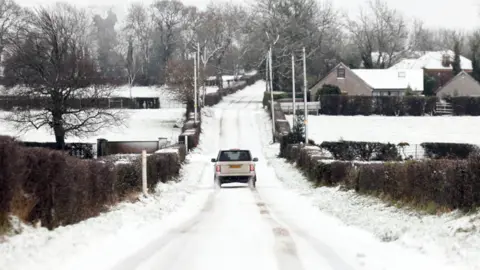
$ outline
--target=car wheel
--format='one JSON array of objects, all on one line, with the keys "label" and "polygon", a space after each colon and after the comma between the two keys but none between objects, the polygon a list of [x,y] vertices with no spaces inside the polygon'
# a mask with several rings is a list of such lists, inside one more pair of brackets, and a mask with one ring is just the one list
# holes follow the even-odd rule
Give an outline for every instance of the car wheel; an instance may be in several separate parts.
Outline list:
[{"label": "car wheel", "polygon": [[221,183],[220,178],[219,180],[216,176],[214,179],[214,185],[216,189],[220,189],[221,187]]},{"label": "car wheel", "polygon": [[250,189],[255,189],[256,187],[256,178],[253,178],[248,181],[248,185]]}]

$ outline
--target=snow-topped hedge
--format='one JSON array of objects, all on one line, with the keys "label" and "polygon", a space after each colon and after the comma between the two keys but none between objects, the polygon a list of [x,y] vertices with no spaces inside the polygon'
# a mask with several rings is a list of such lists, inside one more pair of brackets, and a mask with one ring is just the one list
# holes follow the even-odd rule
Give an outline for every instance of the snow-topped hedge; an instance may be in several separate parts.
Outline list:
[{"label": "snow-topped hedge", "polygon": [[[140,155],[129,162],[115,164],[114,160],[83,160],[73,157],[62,151],[39,148],[24,147],[11,137],[0,137],[0,232],[8,226],[8,216],[13,215],[27,222],[34,222],[41,221],[42,226],[52,229],[62,225],[73,224],[97,215],[109,207],[126,198],[133,193],[141,191],[141,159]],[[149,155],[148,159],[148,185],[150,189],[160,182],[164,182],[178,175],[181,165],[185,158],[185,149],[184,145],[177,145],[170,151],[166,151]]]},{"label": "snow-topped hedge", "polygon": [[397,162],[373,162],[341,161],[329,160],[321,148],[314,146],[306,146],[290,144],[286,147],[285,158],[291,162],[295,162],[300,169],[307,175],[309,179],[317,185],[324,185],[331,186],[340,185],[363,194],[379,195],[394,201],[400,201],[431,210],[446,209],[472,209],[480,206],[480,157],[473,155],[467,159],[459,160],[447,160],[443,159],[435,160]]}]

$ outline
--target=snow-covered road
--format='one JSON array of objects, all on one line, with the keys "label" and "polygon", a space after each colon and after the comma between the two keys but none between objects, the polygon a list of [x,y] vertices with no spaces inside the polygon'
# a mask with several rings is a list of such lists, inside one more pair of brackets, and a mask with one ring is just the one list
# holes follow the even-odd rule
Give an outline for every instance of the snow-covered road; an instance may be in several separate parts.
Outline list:
[{"label": "snow-covered road", "polygon": [[271,137],[270,123],[261,103],[264,88],[261,82],[233,95],[226,97],[223,102],[207,111],[203,119],[204,141],[210,141],[201,145],[206,161],[210,157],[214,157],[219,148],[249,148],[259,159],[257,170],[258,177],[257,191],[252,191],[245,186],[231,184],[218,191],[213,190],[213,167],[209,164],[198,174],[201,179],[202,191],[208,193],[203,207],[174,229],[149,243],[143,248],[118,262],[112,269],[117,270],[137,269],[141,270],[154,269],[184,270],[217,269],[302,270],[317,269],[448,269],[433,259],[418,254],[414,251],[404,249],[392,243],[383,243],[369,233],[347,226],[315,209],[296,194],[285,188],[277,178],[276,172],[264,155],[264,151],[269,145]]},{"label": "snow-covered road", "polygon": [[[397,242],[383,242],[372,233],[355,226],[351,226],[316,207],[296,190],[286,187],[285,177],[295,176],[271,154],[279,150],[271,144],[271,122],[261,103],[265,82],[260,82],[225,98],[219,105],[203,109],[201,143],[188,157],[189,162],[182,170],[182,182],[171,185],[160,185],[158,194],[142,203],[120,205],[118,209],[78,224],[51,231],[30,229],[0,246],[0,269],[14,270],[18,269],[107,270],[148,270],[152,269],[185,270],[248,270],[326,270],[363,269],[367,270],[394,269],[454,269],[458,270],[467,269],[458,265],[448,268],[440,257],[420,253],[417,249],[404,247]],[[253,191],[244,185],[229,184],[216,191],[213,186],[213,167],[209,159],[215,157],[219,148],[249,148],[259,160],[256,168],[258,176],[257,190]],[[372,216],[371,223],[381,222]],[[338,205],[348,204],[339,200]],[[365,215],[359,210],[357,215]]]}]

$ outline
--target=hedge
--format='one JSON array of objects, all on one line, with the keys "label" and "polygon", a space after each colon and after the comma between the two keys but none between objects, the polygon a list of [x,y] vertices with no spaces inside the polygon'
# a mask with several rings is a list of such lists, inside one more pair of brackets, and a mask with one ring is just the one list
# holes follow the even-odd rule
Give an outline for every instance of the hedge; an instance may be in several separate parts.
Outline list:
[{"label": "hedge", "polygon": [[318,185],[334,186],[340,185],[363,194],[372,194],[381,195],[394,201],[400,201],[425,208],[435,206],[432,210],[436,210],[440,207],[450,209],[462,209],[469,210],[480,206],[480,157],[472,156],[465,160],[434,160],[385,163],[361,163],[338,161],[327,163],[320,161],[322,156],[320,147],[302,147],[298,145],[287,145],[285,158],[292,162],[296,162],[297,166],[305,173],[309,180]]},{"label": "hedge", "polygon": [[[130,164],[122,164],[116,165],[110,160],[80,160],[61,151],[32,147],[23,147],[20,143],[9,137],[0,137],[0,144],[0,217],[0,227],[5,227],[8,222],[8,216],[12,214],[18,216],[27,222],[41,221],[42,226],[53,229],[59,226],[73,224],[91,217],[95,216],[133,192],[141,190],[141,174],[140,157]],[[184,146],[179,145],[177,153],[160,153],[151,155],[148,159],[149,183],[150,188],[154,187],[160,181],[165,182],[170,178],[178,175],[180,166],[184,159]]]},{"label": "hedge", "polygon": [[451,97],[447,98],[447,101],[451,103],[453,112],[453,114],[458,116],[461,115],[479,116],[480,114],[480,97],[468,97],[460,96],[458,97]]},{"label": "hedge", "polygon": [[333,142],[325,141],[321,143],[320,147],[326,149],[332,154],[335,159],[340,160],[355,160],[370,161],[374,160],[379,161],[398,161],[402,159],[395,144],[388,143],[372,142],[343,141]]},{"label": "hedge", "polygon": [[428,158],[435,159],[466,159],[472,154],[478,151],[478,146],[470,144],[454,143],[422,143],[421,146],[425,149],[425,154]]},{"label": "hedge", "polygon": [[[276,101],[280,99],[290,98],[289,97],[289,93],[285,92],[278,91],[274,91],[273,94],[273,100]],[[269,105],[269,103],[271,99],[271,94],[269,91],[265,91],[263,97],[262,103],[264,107],[270,106]]]},{"label": "hedge", "polygon": [[230,87],[224,88],[221,91],[220,88],[217,92],[213,93],[209,93],[205,95],[205,106],[213,106],[219,103],[222,99],[222,97],[236,92],[243,89],[248,86],[253,84],[257,79],[258,81],[258,77],[259,76],[256,75],[252,76],[246,76],[244,81],[241,81],[242,83]]},{"label": "hedge", "polygon": [[319,97],[321,106],[320,113],[327,115],[372,115],[403,116],[407,115],[412,116],[433,115],[437,101],[437,97],[409,96],[404,96],[400,97],[396,96],[359,96],[337,95],[323,95]]}]

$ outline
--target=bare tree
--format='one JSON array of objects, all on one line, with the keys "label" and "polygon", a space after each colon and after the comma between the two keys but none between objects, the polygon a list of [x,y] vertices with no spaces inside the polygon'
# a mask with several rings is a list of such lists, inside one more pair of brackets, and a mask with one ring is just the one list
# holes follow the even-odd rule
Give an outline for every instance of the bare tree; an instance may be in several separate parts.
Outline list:
[{"label": "bare tree", "polygon": [[[407,25],[402,15],[398,13],[395,9],[390,9],[386,3],[382,0],[369,1],[369,8],[368,12],[360,8],[359,17],[357,20],[353,19],[347,19],[347,26],[352,38],[357,45],[365,68],[387,68],[392,65],[409,49],[407,45],[408,33]],[[378,53],[373,56],[374,51]]]},{"label": "bare tree", "polygon": [[[314,0],[257,0],[251,9],[253,13],[249,28],[252,33],[251,40],[261,40],[263,45],[258,48],[258,59],[261,60],[270,46],[272,47],[273,55],[274,88],[291,89],[291,53],[296,54],[297,64],[301,67],[302,63],[301,57],[302,47],[306,47],[308,77],[317,77],[325,73],[325,67],[319,63],[325,63],[336,57],[335,48],[339,40],[340,27],[338,14],[330,2],[320,3]],[[301,71],[300,67],[295,70]]]},{"label": "bare tree", "polygon": [[124,28],[124,32],[128,40],[132,39],[133,43],[132,44],[133,48],[137,48],[138,54],[141,61],[138,65],[141,69],[141,73],[145,75],[148,74],[149,61],[151,54],[151,49],[153,26],[153,22],[150,18],[146,7],[140,3],[134,3],[129,7],[126,19]]},{"label": "bare tree", "polygon": [[91,27],[91,22],[85,12],[67,4],[56,4],[52,9],[41,8],[32,13],[29,28],[25,30],[20,39],[12,39],[6,66],[6,74],[16,78],[16,83],[25,86],[17,94],[31,98],[39,98],[43,100],[44,109],[39,111],[27,110],[12,113],[8,119],[14,122],[19,129],[24,129],[48,127],[52,129],[59,149],[64,149],[66,136],[71,135],[79,137],[97,132],[101,129],[121,124],[121,115],[117,112],[105,109],[86,108],[82,106],[73,106],[73,102],[79,99],[94,102],[102,97],[108,97],[110,93],[108,89],[100,85],[99,76],[95,62],[91,55],[89,31]]},{"label": "bare tree", "polygon": [[413,23],[411,31],[409,37],[409,47],[414,51],[432,51],[436,49],[434,42],[434,35],[432,30],[425,27],[424,22],[420,20],[416,19]]},{"label": "bare tree", "polygon": [[19,26],[22,22],[23,9],[13,0],[0,0],[0,54],[2,54],[6,45],[8,45],[9,40],[10,40]]},{"label": "bare tree", "polygon": [[[199,66],[200,64],[199,77],[200,85],[203,89],[203,95],[205,98],[206,89],[204,80],[209,73],[210,68],[213,68],[220,88],[223,88],[222,75],[226,71],[229,73],[235,73],[235,65],[236,59],[232,59],[230,67],[224,60],[227,55],[235,50],[233,47],[240,48],[239,44],[244,30],[243,26],[246,22],[246,12],[236,5],[226,4],[218,5],[211,2],[207,7],[206,11],[199,14],[195,17],[197,26],[191,30],[194,32],[191,41],[189,53],[198,52],[197,47],[198,42],[200,55]],[[243,55],[239,55],[241,58]]]},{"label": "bare tree", "polygon": [[139,60],[137,56],[134,52],[133,37],[130,36],[128,40],[127,50],[126,55],[126,66],[128,79],[128,83],[130,90],[130,98],[132,98],[132,88],[135,81],[137,75],[141,68],[141,65],[139,65]]},{"label": "bare tree", "polygon": [[172,93],[176,99],[186,104],[186,109],[187,115],[194,110],[194,102],[195,98],[194,87],[194,66],[192,60],[170,60],[167,65],[167,72],[166,83],[170,88]]},{"label": "bare tree", "polygon": [[161,53],[159,54],[160,60],[160,67],[161,71],[158,75],[160,76],[160,81],[163,81],[163,77],[165,77],[167,63],[172,57],[176,49],[181,46],[181,32],[184,30],[190,16],[191,9],[184,6],[182,2],[175,0],[158,0],[152,4],[153,11],[152,12],[156,32],[160,39],[160,47]]},{"label": "bare tree", "polygon": [[201,30],[203,13],[199,11],[196,7],[191,7],[187,6],[186,8],[185,17],[183,22],[183,26],[180,33],[180,38],[179,42],[178,53],[177,57],[181,59],[185,60],[189,58],[192,51],[196,50],[197,42],[198,42],[197,35],[200,28]]}]

